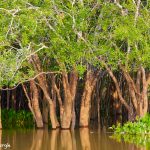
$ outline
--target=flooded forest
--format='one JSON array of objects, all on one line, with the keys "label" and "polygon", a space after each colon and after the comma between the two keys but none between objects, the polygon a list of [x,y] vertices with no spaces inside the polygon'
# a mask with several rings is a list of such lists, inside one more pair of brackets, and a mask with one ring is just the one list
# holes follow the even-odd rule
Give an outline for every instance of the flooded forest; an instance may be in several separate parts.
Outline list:
[{"label": "flooded forest", "polygon": [[150,78],[150,0],[61,0],[1,0],[0,3],[0,130],[0,149],[29,150],[64,150],[97,150],[101,149],[106,150],[145,150],[150,149]]}]

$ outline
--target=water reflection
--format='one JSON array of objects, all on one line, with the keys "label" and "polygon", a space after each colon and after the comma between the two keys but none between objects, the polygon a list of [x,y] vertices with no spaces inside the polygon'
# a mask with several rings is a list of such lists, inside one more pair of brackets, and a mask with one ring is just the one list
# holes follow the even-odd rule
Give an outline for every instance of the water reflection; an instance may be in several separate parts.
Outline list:
[{"label": "water reflection", "polygon": [[90,135],[89,129],[87,128],[82,128],[79,130],[80,132],[81,146],[83,150],[91,150],[90,139],[89,135]]},{"label": "water reflection", "polygon": [[[31,150],[37,150],[35,149],[39,150],[42,149],[43,133],[44,135],[43,130],[37,130],[35,131],[34,132],[32,137],[33,137],[32,143]],[[34,135],[35,135],[35,136],[34,137]]]},{"label": "water reflection", "polygon": [[[112,139],[110,139],[108,135],[100,132],[101,131],[92,131],[86,128],[81,128],[81,129],[73,131],[65,130],[51,130],[53,131],[47,130],[6,130],[0,131],[0,140],[1,144],[9,143],[11,145],[11,149],[14,150],[146,150],[146,148],[136,148],[138,147],[132,144],[127,144],[123,142],[119,143]],[[5,148],[1,148],[0,150],[3,149]]]},{"label": "water reflection", "polygon": [[[149,134],[144,135],[146,134],[137,135],[123,134],[115,134],[111,137],[114,139],[119,142],[122,140],[129,143],[133,143],[139,146],[140,147],[142,148],[140,149],[143,150],[145,149],[143,148],[142,147],[146,147],[147,150],[149,150],[150,148],[150,138]],[[136,146],[132,145],[132,148],[130,148],[134,150],[135,148],[134,147]]]},{"label": "water reflection", "polygon": [[[53,130],[51,131],[50,142],[50,146],[49,146],[51,150],[57,150],[57,146],[58,144],[57,145],[58,141],[58,137],[57,139],[59,132],[59,130],[55,130],[57,131]],[[47,131],[46,133],[48,133]]]},{"label": "water reflection", "polygon": [[72,150],[73,148],[72,143],[72,139],[71,134],[69,130],[63,130],[60,132],[61,138],[61,149],[68,150]]}]

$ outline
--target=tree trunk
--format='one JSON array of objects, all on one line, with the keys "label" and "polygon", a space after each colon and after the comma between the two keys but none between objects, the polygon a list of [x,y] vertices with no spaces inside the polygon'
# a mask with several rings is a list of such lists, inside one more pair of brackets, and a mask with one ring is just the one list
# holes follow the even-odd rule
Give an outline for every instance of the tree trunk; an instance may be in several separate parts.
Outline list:
[{"label": "tree trunk", "polygon": [[47,101],[44,96],[42,103],[42,114],[43,122],[46,124],[48,124],[48,111],[49,109],[48,108]]},{"label": "tree trunk", "polygon": [[12,106],[14,109],[15,111],[16,109],[16,91],[17,93],[16,87],[13,91],[12,89]]},{"label": "tree trunk", "polygon": [[78,76],[75,70],[73,70],[70,74],[70,81],[68,78],[68,74],[65,72],[64,71],[62,75],[63,85],[65,98],[64,101],[64,105],[63,109],[64,108],[62,117],[61,124],[62,129],[69,129],[70,127],[74,111],[73,113],[73,110],[75,97],[76,93],[76,89],[77,85]]},{"label": "tree trunk", "polygon": [[7,110],[11,109],[10,108],[10,92],[11,91],[7,90]]},{"label": "tree trunk", "polygon": [[67,102],[63,105],[65,105],[64,108],[62,119],[61,125],[62,129],[69,129],[71,124],[72,114],[72,102]]},{"label": "tree trunk", "polygon": [[[59,130],[53,130],[52,132],[51,130],[50,143],[49,141],[50,145],[49,146],[50,150],[57,150],[58,142],[58,138]],[[48,148],[47,147],[47,149],[48,149]]]},{"label": "tree trunk", "polygon": [[119,84],[115,76],[112,71],[107,65],[107,64],[104,63],[104,65],[108,73],[112,79],[115,85],[118,95],[120,102],[124,105],[128,112],[130,112],[130,107],[123,97],[122,94],[121,90],[119,86]]},{"label": "tree trunk", "polygon": [[84,89],[83,95],[81,101],[80,113],[80,117],[79,126],[82,127],[88,127],[89,123],[90,115],[91,99],[92,93],[97,80],[97,78],[94,74],[93,72],[89,71],[87,71],[85,84]]},{"label": "tree trunk", "polygon": [[34,81],[35,80],[31,80],[30,83],[30,89],[32,98],[31,99],[33,109],[36,119],[36,124],[38,128],[43,128],[43,121],[42,116],[39,105],[39,95],[37,87]]},{"label": "tree trunk", "polygon": [[[146,76],[145,69],[141,66],[138,71],[137,74],[136,82],[132,79],[129,73],[125,68],[121,66],[120,69],[121,67],[124,76],[126,80],[129,87],[129,93],[131,97],[133,105],[134,105],[134,108],[136,112],[136,116],[140,117],[140,118],[144,116],[145,116],[146,112],[147,114],[148,108],[148,92],[147,94],[148,88],[148,84],[147,86],[148,79],[146,79]],[[141,88],[142,86],[142,90]]]},{"label": "tree trunk", "polygon": [[55,107],[54,103],[51,98],[48,91],[48,86],[46,82],[43,81],[45,80],[40,80],[43,78],[38,78],[39,83],[43,91],[45,97],[48,102],[49,106],[49,110],[50,118],[52,126],[53,129],[57,129],[55,128],[59,127],[59,124],[57,120],[56,115]]},{"label": "tree trunk", "polygon": [[[60,115],[60,122],[62,122],[63,111],[64,111],[62,100],[60,92],[60,86],[59,88],[56,84],[55,77],[54,75],[51,76],[52,80],[51,78],[52,82],[52,87],[53,89],[56,93],[59,105]],[[55,101],[55,103],[56,103],[56,102]]]},{"label": "tree trunk", "polygon": [[[43,74],[42,74],[38,76],[37,79],[42,90],[47,101],[49,105],[50,113],[49,111],[51,123],[52,124],[52,128],[55,129],[58,127],[59,127],[59,123],[58,123],[56,114],[55,107],[54,103],[50,96],[48,88],[48,86],[45,75]],[[42,69],[40,60],[37,54],[33,54],[35,55],[32,55],[31,60],[30,60],[33,65],[36,72],[38,73],[42,72]]]},{"label": "tree trunk", "polygon": [[82,95],[84,95],[82,98],[81,106],[80,111],[80,127],[88,127],[89,123],[90,112],[91,102],[91,97],[92,93],[90,92],[92,92],[90,88],[89,88],[87,92],[89,93],[84,92],[86,93]]}]

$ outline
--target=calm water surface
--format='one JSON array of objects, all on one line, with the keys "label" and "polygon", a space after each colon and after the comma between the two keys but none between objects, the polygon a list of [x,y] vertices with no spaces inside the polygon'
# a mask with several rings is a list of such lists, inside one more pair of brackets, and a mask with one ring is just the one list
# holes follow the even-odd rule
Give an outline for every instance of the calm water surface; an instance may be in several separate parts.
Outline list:
[{"label": "calm water surface", "polygon": [[[51,130],[53,131],[47,130],[6,130],[0,131],[0,138],[1,146],[0,150],[6,148],[7,150],[11,149],[12,150],[145,150],[145,148],[139,148],[134,145],[125,143],[124,142],[120,143],[119,143],[112,139],[110,139],[108,134],[103,133],[100,131],[89,130],[84,128],[84,129],[75,130],[74,132],[65,130],[62,131],[58,130]],[[2,145],[3,144],[7,144],[7,143],[12,147],[7,147],[7,148]]]}]

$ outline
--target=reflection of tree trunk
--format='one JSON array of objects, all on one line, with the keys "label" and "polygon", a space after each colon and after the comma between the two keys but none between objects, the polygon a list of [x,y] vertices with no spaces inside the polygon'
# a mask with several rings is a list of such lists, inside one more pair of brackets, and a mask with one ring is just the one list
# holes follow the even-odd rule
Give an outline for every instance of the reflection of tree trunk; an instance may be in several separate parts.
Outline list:
[{"label": "reflection of tree trunk", "polygon": [[[13,134],[12,143],[10,146],[14,148],[15,148],[17,143],[16,138],[16,130]],[[9,142],[9,144],[10,144],[10,143]]]},{"label": "reflection of tree trunk", "polygon": [[89,124],[90,115],[91,99],[92,93],[95,86],[97,79],[97,75],[96,77],[92,71],[88,71],[86,75],[86,78],[84,90],[81,102],[80,115],[80,127],[87,127]]},{"label": "reflection of tree trunk", "polygon": [[34,136],[33,143],[31,149],[32,150],[39,150],[43,149],[42,146],[43,138],[44,130],[39,130],[41,129],[37,130],[36,129]]},{"label": "reflection of tree trunk", "polygon": [[89,133],[89,129],[87,128],[82,128],[80,129],[80,133],[81,145],[83,150],[91,150],[90,140]]},{"label": "reflection of tree trunk", "polygon": [[74,130],[71,131],[72,139],[72,144],[73,150],[77,150],[77,145],[76,141],[75,132]]},{"label": "reflection of tree trunk", "polygon": [[72,139],[71,134],[69,130],[62,130],[61,133],[61,146],[63,146],[59,149],[69,150],[73,150],[72,143]]},{"label": "reflection of tree trunk", "polygon": [[57,143],[57,139],[59,131],[60,130],[53,130],[51,131],[50,144],[50,150],[57,150],[57,145],[58,147]]},{"label": "reflection of tree trunk", "polygon": [[36,130],[33,130],[32,135],[32,142],[30,150],[33,150],[35,143],[35,134]]}]

